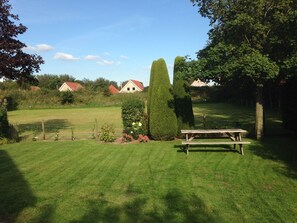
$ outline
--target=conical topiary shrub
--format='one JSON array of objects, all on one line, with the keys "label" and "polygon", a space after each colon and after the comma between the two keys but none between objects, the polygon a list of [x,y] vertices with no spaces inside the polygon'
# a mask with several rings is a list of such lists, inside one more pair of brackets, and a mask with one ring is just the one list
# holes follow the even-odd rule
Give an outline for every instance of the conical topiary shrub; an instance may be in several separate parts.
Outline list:
[{"label": "conical topiary shrub", "polygon": [[160,59],[154,62],[153,71],[153,75],[151,86],[151,93],[148,111],[149,111],[149,132],[151,137],[156,140],[168,140],[172,139],[176,136],[177,132],[177,121],[176,116],[174,110],[174,99],[172,93],[168,72],[166,64],[164,59]]},{"label": "conical topiary shrub", "polygon": [[181,57],[176,57],[175,59],[174,68],[173,87],[173,91],[175,106],[175,110],[177,118],[178,130],[179,134],[181,129],[190,129],[194,127],[194,119],[190,89],[189,85],[185,78],[185,71],[186,65],[185,58]]}]

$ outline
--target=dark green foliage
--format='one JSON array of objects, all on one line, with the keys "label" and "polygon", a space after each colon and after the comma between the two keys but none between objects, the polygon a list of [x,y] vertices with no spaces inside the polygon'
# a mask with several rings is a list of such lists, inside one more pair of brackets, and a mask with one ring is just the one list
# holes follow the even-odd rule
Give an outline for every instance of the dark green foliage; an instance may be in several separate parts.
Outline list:
[{"label": "dark green foliage", "polygon": [[69,91],[64,91],[66,92],[61,92],[61,104],[72,104],[74,101],[74,97],[73,93]]},{"label": "dark green foliage", "polygon": [[150,111],[149,116],[149,131],[152,138],[158,140],[168,140],[172,139],[176,136],[177,132],[177,121],[176,116],[174,110],[174,100],[170,83],[167,67],[164,59],[160,59],[156,61],[155,60],[155,64],[153,68],[153,76],[154,74],[151,90],[151,100],[149,106],[150,106],[149,111]]},{"label": "dark green foliage", "polygon": [[139,99],[135,98],[131,98],[123,102],[121,111],[122,113],[122,119],[125,133],[135,135],[135,139],[138,135],[138,133],[141,134],[146,135],[147,133],[147,119],[144,111],[145,107],[145,105],[143,101]]},{"label": "dark green foliage", "polygon": [[175,112],[177,117],[178,133],[179,133],[181,129],[190,129],[194,127],[194,119],[190,89],[189,85],[185,78],[184,68],[186,67],[185,59],[182,57],[176,57],[174,65],[173,89],[174,100],[175,104]]},{"label": "dark green foliage", "polygon": [[289,79],[288,79],[286,83],[283,87],[282,102],[282,109],[283,121],[284,127],[295,132],[297,132],[297,96],[296,98],[297,92],[297,87],[296,89],[297,83],[297,77],[293,77]]},{"label": "dark green foliage", "polygon": [[8,137],[9,129],[9,124],[7,114],[6,105],[1,102],[0,103],[0,138],[6,138]]},{"label": "dark green foliage", "polygon": [[152,96],[152,94],[153,82],[155,74],[155,69],[156,61],[153,61],[152,66],[151,64],[150,79],[148,92],[147,101],[147,109],[148,119],[150,115],[151,100]]}]

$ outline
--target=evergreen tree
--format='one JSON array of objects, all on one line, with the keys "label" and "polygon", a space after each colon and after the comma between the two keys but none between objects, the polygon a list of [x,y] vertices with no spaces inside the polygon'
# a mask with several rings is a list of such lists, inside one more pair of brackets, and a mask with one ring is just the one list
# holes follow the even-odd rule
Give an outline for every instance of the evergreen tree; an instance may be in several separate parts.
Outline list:
[{"label": "evergreen tree", "polygon": [[177,130],[177,121],[176,116],[174,110],[174,99],[172,93],[167,67],[164,59],[160,59],[155,62],[153,68],[153,76],[151,86],[151,92],[149,108],[149,126],[150,134],[153,139],[160,140],[170,140],[176,136]]},{"label": "evergreen tree", "polygon": [[185,78],[185,76],[186,62],[184,57],[177,57],[175,58],[174,67],[173,88],[173,92],[175,105],[175,111],[177,118],[178,129],[178,133],[179,133],[181,129],[190,129],[194,127],[194,119],[190,89],[189,85]]},{"label": "evergreen tree", "polygon": [[148,92],[147,101],[147,113],[149,119],[150,113],[150,108],[152,93],[153,82],[155,73],[154,71],[155,69],[156,61],[153,61],[152,66],[151,64],[150,79]]}]

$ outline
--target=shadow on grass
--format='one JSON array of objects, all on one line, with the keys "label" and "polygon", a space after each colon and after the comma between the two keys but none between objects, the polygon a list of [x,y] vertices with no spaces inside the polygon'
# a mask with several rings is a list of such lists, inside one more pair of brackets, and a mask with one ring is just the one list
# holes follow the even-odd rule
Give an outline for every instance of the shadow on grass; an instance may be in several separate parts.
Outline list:
[{"label": "shadow on grass", "polygon": [[[62,129],[64,129],[71,126],[67,119],[50,119],[52,120],[47,120],[44,122],[45,130],[46,133],[54,133]],[[42,131],[42,125],[41,121],[39,122],[29,123],[23,124],[19,124],[18,127],[18,131],[20,135],[26,132],[33,132],[33,135],[36,135],[41,133]],[[22,135],[23,139],[24,138],[28,137],[26,135]]]},{"label": "shadow on grass", "polygon": [[24,178],[22,174],[18,169],[16,165],[7,153],[6,151],[0,150],[0,211],[0,222],[14,222],[23,209],[34,206],[36,202],[36,199],[31,190],[27,182]]},{"label": "shadow on grass", "polygon": [[[216,145],[211,145],[203,146],[196,145],[194,146],[190,146],[189,151],[189,153],[196,152],[218,152],[223,153],[221,152],[239,153],[240,155],[240,152],[238,148],[237,149],[233,149],[233,146],[223,145],[220,146]],[[180,148],[176,151],[178,152],[187,154],[186,153],[186,147],[183,145],[174,145],[174,148]]]},{"label": "shadow on grass", "polygon": [[92,223],[101,222],[121,222],[128,223],[132,222],[161,223],[169,222],[173,223],[178,222],[206,222],[210,223],[215,222],[219,222],[217,217],[204,203],[201,199],[194,194],[187,196],[177,189],[170,191],[162,197],[158,204],[148,205],[149,199],[142,196],[139,197],[135,196],[132,200],[121,205],[116,205],[107,201],[103,198],[96,200],[89,201],[88,206],[89,206],[87,212],[80,218],[82,219],[72,221],[72,223],[79,223],[88,222]]},{"label": "shadow on grass", "polygon": [[283,162],[285,164],[285,168],[281,167],[280,167],[276,170],[290,178],[297,179],[297,140],[293,138],[287,137],[275,137],[273,138],[266,138],[263,141],[256,144],[253,144],[249,146],[249,150],[256,155],[261,157],[264,159],[279,161]]}]

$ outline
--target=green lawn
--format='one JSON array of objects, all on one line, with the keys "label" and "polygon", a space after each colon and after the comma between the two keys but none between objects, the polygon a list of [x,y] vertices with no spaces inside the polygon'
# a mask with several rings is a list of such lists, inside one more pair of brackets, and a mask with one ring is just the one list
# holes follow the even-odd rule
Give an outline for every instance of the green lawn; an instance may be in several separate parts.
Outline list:
[{"label": "green lawn", "polygon": [[101,107],[99,108],[83,108],[61,109],[57,109],[17,110],[8,113],[10,123],[17,127],[23,140],[32,140],[32,138],[37,136],[40,140],[42,137],[42,130],[41,123],[43,119],[45,123],[46,137],[47,140],[53,140],[58,130],[60,134],[60,139],[67,140],[71,140],[71,130],[72,128],[77,139],[91,139],[94,132],[95,122],[96,119],[99,130],[104,123],[108,123],[114,126],[117,136],[120,136],[122,131],[121,108],[119,107]]},{"label": "green lawn", "polygon": [[[169,142],[151,142],[144,144],[103,144],[94,140],[70,141],[25,142],[0,146],[0,222],[123,222],[267,222],[297,222],[297,140],[282,136],[274,136],[259,142],[249,139],[252,143],[245,147],[245,156],[233,152],[227,147],[201,147],[193,148],[188,157],[180,149],[181,140]],[[201,125],[200,120],[202,111],[207,111],[208,125],[229,125],[235,117],[244,126],[252,126],[253,117],[250,110],[222,104],[196,104],[195,109],[197,126]],[[57,109],[66,117],[68,123],[80,123],[79,119],[92,121],[93,117],[85,114],[90,110],[67,110]],[[115,126],[121,127],[120,108],[100,108],[92,114],[101,114],[98,118],[99,123],[115,114]],[[39,110],[34,110],[35,115],[28,111],[19,111],[10,113],[8,118],[30,123],[29,116],[33,122]],[[274,130],[280,129],[278,118],[271,113],[269,118],[275,126]],[[52,119],[61,119],[48,110],[40,110],[41,116],[52,113]]]}]

